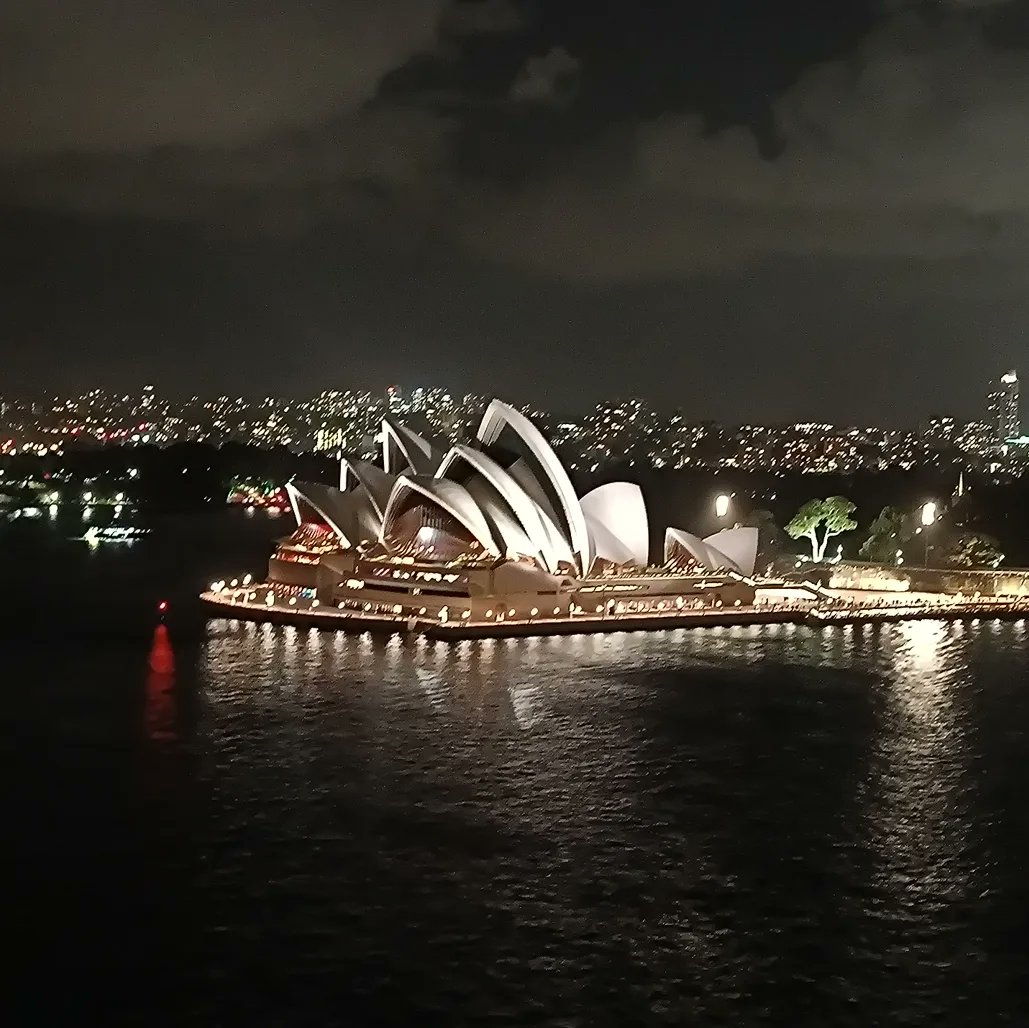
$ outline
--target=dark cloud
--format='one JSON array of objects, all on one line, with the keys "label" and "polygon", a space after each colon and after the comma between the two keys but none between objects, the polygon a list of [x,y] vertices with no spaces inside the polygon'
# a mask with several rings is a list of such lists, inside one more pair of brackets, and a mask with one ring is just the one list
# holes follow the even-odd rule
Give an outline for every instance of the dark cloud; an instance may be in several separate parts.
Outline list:
[{"label": "dark cloud", "polygon": [[53,207],[95,216],[129,215],[200,224],[218,232],[226,229],[249,235],[299,230],[326,219],[350,218],[361,223],[376,211],[412,209],[429,198],[433,182],[448,162],[447,136],[451,129],[444,118],[428,112],[383,108],[366,108],[317,129],[275,134],[240,147],[167,146],[114,153],[92,151],[25,158],[0,166],[0,186],[22,203],[39,208]]},{"label": "dark cloud", "polygon": [[459,0],[446,8],[440,21],[440,31],[443,36],[468,37],[515,32],[525,27],[528,17],[525,7],[513,0]]},{"label": "dark cloud", "polygon": [[304,0],[248,0],[243,4],[225,0],[133,0],[129,3],[82,0],[29,0],[0,7],[0,152],[31,153],[59,150],[116,150],[167,144],[234,146],[260,139],[269,132],[320,123],[369,99],[384,73],[433,42],[442,4],[431,0]]},{"label": "dark cloud", "polygon": [[[420,47],[429,53],[440,12],[426,4],[392,0],[386,4],[303,5],[237,25],[237,7],[217,20],[198,59],[167,81],[155,71],[142,90],[129,88],[140,74],[135,63],[116,65],[98,81],[98,90],[71,89],[105,116],[79,119],[62,103],[36,119],[23,149],[64,140],[61,157],[7,160],[7,192],[31,203],[239,223],[260,212],[252,227],[364,215],[370,203],[401,212],[446,211],[437,228],[482,256],[562,276],[611,279],[683,274],[702,267],[727,267],[769,254],[946,257],[1020,246],[1029,197],[1024,180],[1029,148],[1020,127],[1029,103],[1029,69],[1020,52],[989,47],[973,13],[931,22],[910,14],[893,17],[852,53],[809,70],[769,105],[777,152],[767,157],[757,123],[716,129],[703,111],[671,110],[602,124],[583,117],[580,105],[598,102],[597,72],[561,44],[517,59],[495,107],[475,102],[409,103],[403,96],[367,105],[386,72]],[[189,6],[166,0],[146,5],[117,44],[154,57],[146,44],[171,31],[170,54],[198,47],[206,27]],[[444,8],[440,32],[467,38],[522,33],[528,13],[513,2],[463,2]],[[258,73],[257,42],[274,32],[287,33],[286,62],[261,72],[266,84],[243,104],[238,101]],[[65,14],[86,44],[111,22],[74,5]],[[506,98],[540,104],[562,99],[567,109],[546,117],[505,105]],[[491,182],[491,155],[500,155],[501,182]],[[203,106],[193,92],[218,82]],[[156,96],[172,116],[154,116]],[[140,147],[148,137],[161,137],[162,147]],[[62,42],[35,47],[56,56]],[[115,42],[77,53],[114,51]],[[73,149],[92,132],[96,145]],[[299,62],[306,70],[297,82],[290,78]],[[8,118],[26,117],[13,103]],[[9,70],[0,81],[11,96]],[[102,152],[117,141],[119,155]]]},{"label": "dark cloud", "polygon": [[815,68],[776,101],[773,110],[779,149],[775,159],[763,159],[755,132],[741,126],[710,133],[701,117],[673,113],[611,130],[633,140],[634,166],[628,172],[600,179],[562,170],[507,191],[484,191],[469,198],[462,238],[481,253],[561,275],[612,280],[686,274],[706,267],[735,267],[764,256],[826,254],[862,257],[899,256],[921,259],[1022,252],[1029,235],[1029,194],[1023,170],[1029,165],[1029,141],[1019,127],[1029,104],[1029,66],[1020,52],[996,52],[961,18],[930,26],[918,19],[900,18],[889,22],[850,57]]},{"label": "dark cloud", "polygon": [[510,94],[513,99],[534,102],[551,102],[569,98],[581,63],[561,47],[556,45],[543,55],[529,57],[512,84]]},{"label": "dark cloud", "polygon": [[[710,335],[741,366],[763,331],[788,366],[804,366],[787,342],[835,330],[854,348],[888,336],[891,320],[928,345],[947,338],[938,393],[963,389],[971,372],[958,352],[958,334],[988,323],[1000,364],[1017,363],[1007,341],[1022,310],[1029,245],[1029,146],[1022,128],[1029,103],[1029,73],[1017,26],[1029,24],[1029,3],[893,2],[644,5],[627,0],[582,8],[572,0],[397,0],[199,5],[182,0],[142,0],[131,7],[38,0],[0,15],[0,203],[38,212],[75,213],[96,231],[140,241],[154,223],[153,247],[188,263],[192,247],[266,249],[252,280],[279,294],[264,344],[273,351],[287,334],[291,302],[325,360],[332,356],[333,324],[351,321],[386,345],[374,317],[408,344],[388,357],[400,373],[416,348],[446,381],[481,347],[488,363],[520,334],[535,333],[522,355],[541,366],[562,350],[562,380],[596,352],[595,391],[632,381],[634,391],[667,392],[664,376],[624,364],[627,342],[652,350],[645,367],[678,367],[683,339]],[[241,286],[201,292],[211,320],[230,329]],[[28,219],[8,238],[9,255],[59,238],[50,221],[37,238]],[[721,376],[692,363],[681,374],[700,374],[697,397],[710,397]],[[359,296],[332,284],[369,265]],[[260,320],[250,306],[246,337],[261,339]],[[881,385],[879,403],[893,402],[901,386]],[[11,331],[30,317],[22,302]],[[906,367],[884,347],[881,362]],[[756,378],[752,394],[769,403]]]}]

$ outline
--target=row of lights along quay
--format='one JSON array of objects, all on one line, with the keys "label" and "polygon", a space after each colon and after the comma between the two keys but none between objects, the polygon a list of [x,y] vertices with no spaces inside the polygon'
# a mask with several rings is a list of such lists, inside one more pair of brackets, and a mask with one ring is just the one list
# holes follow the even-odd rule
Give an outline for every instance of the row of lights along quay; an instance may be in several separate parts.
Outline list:
[{"label": "row of lights along quay", "polygon": [[550,611],[538,607],[487,609],[475,617],[471,608],[441,607],[433,618],[427,610],[414,613],[372,605],[323,604],[316,598],[287,596],[266,585],[233,587],[217,581],[202,598],[224,617],[356,632],[423,635],[433,638],[451,640],[658,630],[784,623],[814,625],[855,624],[922,619],[1026,618],[1029,614],[1029,598],[922,594],[885,594],[874,596],[845,591],[830,592],[811,586],[759,586],[754,603],[744,605],[686,603],[681,596],[666,604],[601,606],[588,610],[573,602]]}]

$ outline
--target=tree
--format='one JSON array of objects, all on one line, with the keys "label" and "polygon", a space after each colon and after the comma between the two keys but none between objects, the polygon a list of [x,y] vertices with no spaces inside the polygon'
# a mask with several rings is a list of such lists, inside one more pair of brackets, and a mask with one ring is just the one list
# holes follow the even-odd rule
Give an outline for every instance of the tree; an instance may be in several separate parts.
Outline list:
[{"label": "tree", "polygon": [[897,551],[900,550],[911,534],[907,518],[898,508],[886,505],[869,527],[869,532],[858,553],[867,560],[879,563],[895,563]]},{"label": "tree", "polygon": [[996,568],[1004,559],[1004,555],[999,548],[999,543],[994,538],[981,533],[969,532],[959,534],[947,548],[942,561],[947,566],[968,568],[981,567]]},{"label": "tree", "polygon": [[823,560],[829,540],[855,528],[857,524],[852,515],[856,508],[855,504],[844,497],[833,496],[823,499],[813,499],[802,506],[786,527],[787,534],[794,539],[806,538],[810,541],[812,549],[812,561],[819,562]]}]

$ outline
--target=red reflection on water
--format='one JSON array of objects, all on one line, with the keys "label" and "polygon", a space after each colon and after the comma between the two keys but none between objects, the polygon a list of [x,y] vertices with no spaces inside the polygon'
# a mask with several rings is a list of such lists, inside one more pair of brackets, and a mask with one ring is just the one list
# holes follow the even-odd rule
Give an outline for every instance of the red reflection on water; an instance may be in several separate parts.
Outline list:
[{"label": "red reflection on water", "polygon": [[174,739],[176,710],[174,692],[174,655],[170,642],[166,625],[162,623],[156,626],[148,661],[150,672],[147,678],[145,716],[147,731],[151,739]]},{"label": "red reflection on water", "polygon": [[171,647],[166,625],[162,623],[156,626],[148,661],[151,671],[163,675],[174,675],[174,655]]}]

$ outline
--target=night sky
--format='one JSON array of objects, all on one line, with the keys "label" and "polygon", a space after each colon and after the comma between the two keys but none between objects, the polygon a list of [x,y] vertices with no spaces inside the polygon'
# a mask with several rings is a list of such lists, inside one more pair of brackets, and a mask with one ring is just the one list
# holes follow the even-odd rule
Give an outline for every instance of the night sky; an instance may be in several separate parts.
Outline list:
[{"label": "night sky", "polygon": [[879,0],[709,0],[705,3],[598,0],[14,0],[0,8],[0,394],[154,384],[168,393],[308,394],[326,388],[440,384],[570,411],[603,397],[640,396],[698,419],[913,423],[929,413],[980,414],[988,379],[1013,366],[1029,371],[1029,0],[902,3]]}]

